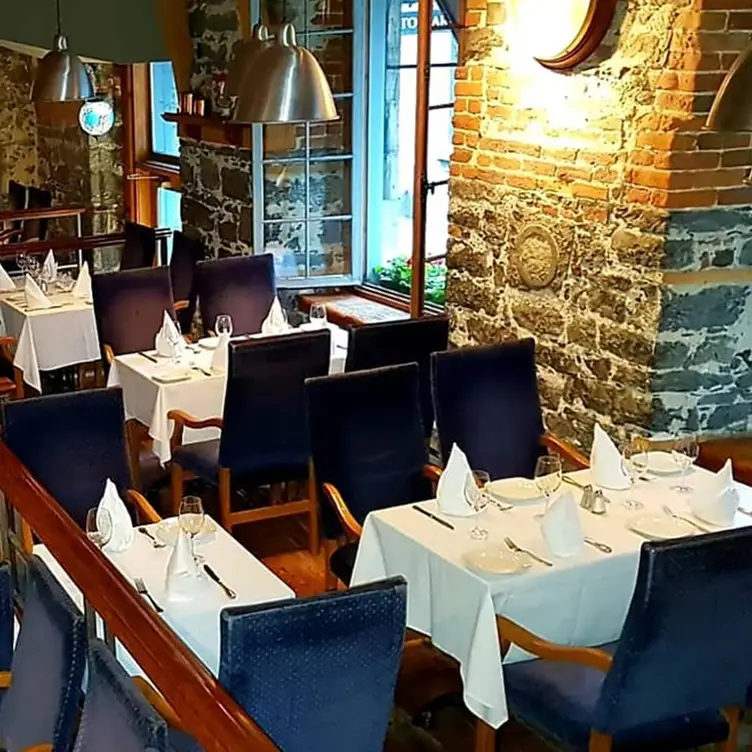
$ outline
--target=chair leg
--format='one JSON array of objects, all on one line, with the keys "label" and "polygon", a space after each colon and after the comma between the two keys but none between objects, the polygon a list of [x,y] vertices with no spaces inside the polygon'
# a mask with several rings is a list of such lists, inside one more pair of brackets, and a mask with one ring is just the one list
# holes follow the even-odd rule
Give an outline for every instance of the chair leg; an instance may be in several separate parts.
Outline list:
[{"label": "chair leg", "polygon": [[723,711],[729,725],[729,734],[727,738],[724,742],[719,742],[716,746],[717,752],[736,752],[738,748],[738,740],[742,714],[741,708],[736,707],[734,708],[727,708]]},{"label": "chair leg", "polygon": [[613,740],[611,735],[601,733],[594,730],[591,730],[589,745],[589,752],[611,752]]},{"label": "chair leg", "polygon": [[132,419],[126,422],[126,437],[133,488],[140,492],[142,491],[140,470],[140,452],[143,430],[138,421]]},{"label": "chair leg", "polygon": [[329,560],[331,555],[337,547],[337,543],[325,537],[323,541],[324,557],[324,587],[325,591],[333,591],[337,589],[337,579],[331,570],[329,564]]},{"label": "chair leg", "polygon": [[171,464],[171,510],[173,516],[178,516],[181,500],[183,495],[184,483],[184,473],[183,469],[178,463],[173,460]]},{"label": "chair leg", "polygon": [[231,477],[230,470],[226,468],[220,468],[219,473],[218,488],[220,515],[220,523],[231,535],[233,526],[231,516]]},{"label": "chair leg", "polygon": [[[315,557],[320,553],[319,514],[316,491],[316,484],[312,473],[309,472],[308,487],[308,496],[310,508],[308,532],[310,553]],[[328,571],[328,560],[324,565]]]},{"label": "chair leg", "polygon": [[479,719],[476,720],[475,739],[475,744],[474,748],[475,752],[495,752],[496,733],[494,729],[483,721]]}]

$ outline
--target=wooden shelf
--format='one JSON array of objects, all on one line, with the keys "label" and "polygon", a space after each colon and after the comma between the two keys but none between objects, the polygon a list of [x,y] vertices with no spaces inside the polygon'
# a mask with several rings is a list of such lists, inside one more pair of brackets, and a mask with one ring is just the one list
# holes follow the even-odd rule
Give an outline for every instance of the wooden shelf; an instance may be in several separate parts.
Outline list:
[{"label": "wooden shelf", "polygon": [[203,117],[195,115],[180,113],[163,113],[162,117],[165,121],[177,124],[180,137],[198,141],[228,146],[251,148],[251,126],[234,123],[216,116],[207,116]]}]

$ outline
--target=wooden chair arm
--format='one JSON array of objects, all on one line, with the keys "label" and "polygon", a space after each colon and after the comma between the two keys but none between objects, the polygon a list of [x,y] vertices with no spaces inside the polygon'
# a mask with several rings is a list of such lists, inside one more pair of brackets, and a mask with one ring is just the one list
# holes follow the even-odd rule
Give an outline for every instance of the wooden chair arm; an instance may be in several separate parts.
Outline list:
[{"label": "wooden chair arm", "polygon": [[132,681],[147,700],[163,718],[168,725],[180,731],[187,732],[187,730],[175,711],[158,691],[147,681],[141,677],[134,677]]},{"label": "wooden chair arm", "polygon": [[179,300],[174,302],[174,311],[177,312],[185,310],[189,307],[190,303],[188,300]]},{"label": "wooden chair arm", "polygon": [[148,524],[158,523],[162,521],[161,517],[145,497],[138,491],[131,489],[126,492],[127,500],[135,506],[138,513],[138,518],[143,520]]},{"label": "wooden chair arm", "polygon": [[[17,345],[17,341],[14,337],[6,336],[0,336],[0,354],[12,364],[15,356],[15,349]],[[24,387],[23,374],[21,370],[15,366],[13,367],[14,375],[14,382],[15,386],[14,395],[14,399],[23,399],[24,395]]]},{"label": "wooden chair arm", "polygon": [[0,688],[5,689],[9,688],[11,686],[11,682],[12,676],[10,671],[4,671],[0,673]]},{"label": "wooden chair arm", "polygon": [[604,672],[610,671],[613,656],[597,648],[563,646],[543,639],[503,616],[497,616],[497,626],[502,647],[502,654],[506,655],[511,644],[517,645],[530,653],[544,659],[582,664]]},{"label": "wooden chair arm", "polygon": [[114,361],[115,357],[112,347],[108,344],[104,344],[103,349],[106,361],[107,361],[108,365],[112,365]]},{"label": "wooden chair arm", "polygon": [[5,243],[11,240],[14,236],[18,236],[22,235],[23,230],[20,228],[16,229],[0,230],[0,243]]},{"label": "wooden chair arm", "polygon": [[547,431],[541,437],[540,442],[547,449],[560,455],[578,469],[588,469],[590,465],[588,459],[574,446],[562,439]]},{"label": "wooden chair arm", "polygon": [[322,487],[325,494],[334,508],[341,522],[349,534],[357,539],[362,535],[362,526],[353,516],[347,506],[338,489],[333,485],[325,482]]},{"label": "wooden chair arm", "polygon": [[174,426],[170,442],[172,450],[181,446],[183,441],[183,435],[185,427],[194,429],[213,428],[217,428],[221,429],[223,426],[223,419],[218,417],[200,420],[181,410],[170,410],[167,415],[168,420],[174,420]]},{"label": "wooden chair arm", "polygon": [[53,752],[54,748],[52,744],[43,744],[39,745],[29,748],[28,748],[23,752]]},{"label": "wooden chair arm", "polygon": [[428,464],[423,467],[423,476],[431,482],[435,494],[439,479],[443,471],[442,469],[435,465]]}]

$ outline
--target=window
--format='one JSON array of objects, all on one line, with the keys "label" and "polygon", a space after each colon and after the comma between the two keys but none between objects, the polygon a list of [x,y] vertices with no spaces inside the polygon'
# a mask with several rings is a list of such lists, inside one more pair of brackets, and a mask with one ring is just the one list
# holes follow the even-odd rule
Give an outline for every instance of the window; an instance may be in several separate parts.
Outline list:
[{"label": "window", "polygon": [[178,97],[171,62],[167,62],[154,62],[149,65],[151,140],[151,156],[174,158],[179,158],[179,142],[177,124],[167,122],[161,117],[164,112],[178,112]]},{"label": "window", "polygon": [[[157,188],[157,226],[161,228],[169,228],[175,230],[182,230],[181,205],[181,195],[179,191],[164,187]],[[167,256],[168,262],[171,257],[172,249],[172,235],[167,242]]]}]

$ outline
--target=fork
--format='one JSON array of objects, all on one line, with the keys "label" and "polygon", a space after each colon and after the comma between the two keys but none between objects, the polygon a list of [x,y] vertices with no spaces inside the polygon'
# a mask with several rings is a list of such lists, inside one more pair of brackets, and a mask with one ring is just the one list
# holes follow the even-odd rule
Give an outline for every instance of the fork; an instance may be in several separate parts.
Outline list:
[{"label": "fork", "polygon": [[146,587],[143,579],[139,577],[140,578],[135,578],[134,583],[137,591],[140,595],[145,596],[151,603],[157,613],[162,613],[163,611],[162,607],[156,602],[148,591]]},{"label": "fork", "polygon": [[682,515],[676,513],[667,505],[663,505],[663,511],[668,515],[673,518],[686,523],[690,525],[701,532],[706,533],[712,532],[709,529],[697,523],[691,519]]},{"label": "fork", "polygon": [[157,539],[148,529],[143,527],[137,528],[139,532],[147,537],[151,540],[152,544],[155,549],[167,547],[165,543]]},{"label": "fork", "polygon": [[546,566],[550,567],[554,566],[552,562],[542,557],[527,549],[525,549],[519,546],[509,537],[505,537],[504,542],[509,549],[516,553],[522,553],[528,555],[533,559]]}]

